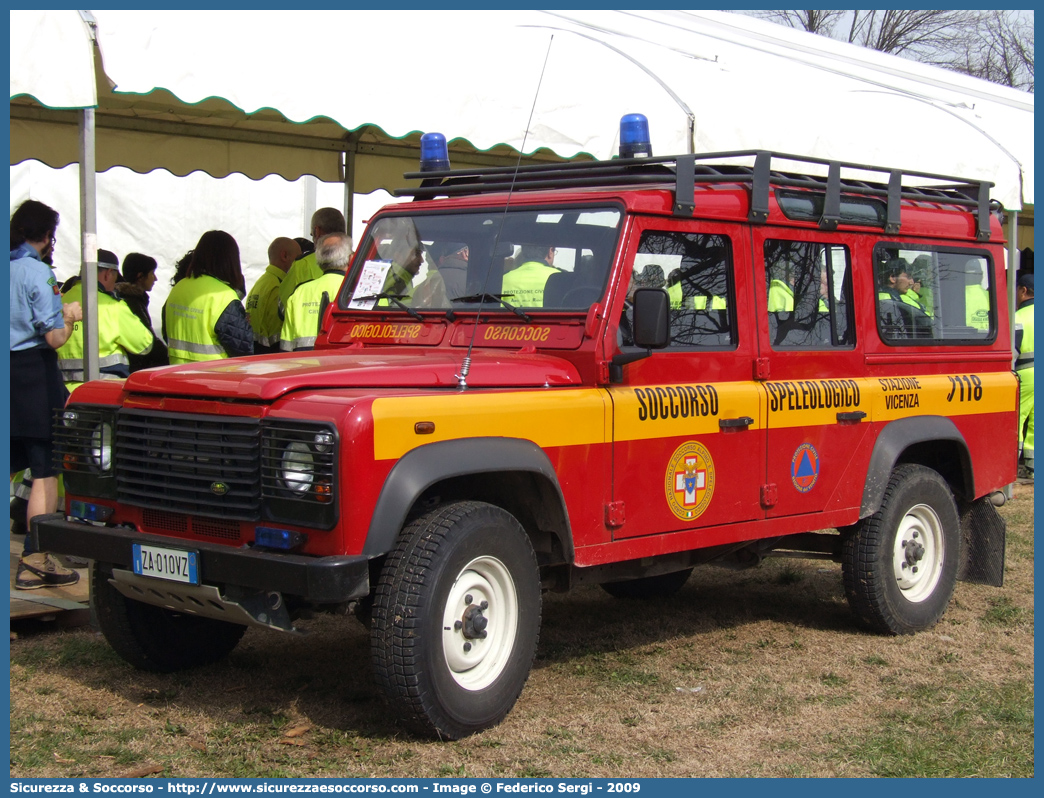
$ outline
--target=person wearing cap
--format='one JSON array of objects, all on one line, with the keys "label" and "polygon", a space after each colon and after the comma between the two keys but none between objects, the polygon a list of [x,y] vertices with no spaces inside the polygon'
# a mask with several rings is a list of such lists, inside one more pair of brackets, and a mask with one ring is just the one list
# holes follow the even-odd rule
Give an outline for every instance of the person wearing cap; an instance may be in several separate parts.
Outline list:
[{"label": "person wearing cap", "polygon": [[[108,250],[98,249],[98,292],[97,310],[99,370],[103,377],[126,378],[130,373],[129,354],[141,356],[148,354],[153,348],[154,334],[134,313],[128,304],[116,296],[115,287],[119,279],[118,258]],[[76,323],[72,334],[58,351],[59,364],[67,389],[72,391],[85,381],[83,325]],[[82,302],[82,281],[62,296],[62,303]]]},{"label": "person wearing cap", "polygon": [[1033,451],[1034,425],[1034,279],[1033,272],[1019,274],[1016,284],[1015,343],[1016,354],[1014,368],[1019,381],[1019,449],[1027,478],[1033,479],[1034,461]]},{"label": "person wearing cap", "polygon": [[322,272],[320,277],[300,284],[289,297],[280,335],[280,348],[284,351],[300,351],[314,349],[325,304],[335,300],[343,282],[352,254],[352,240],[344,233],[331,233],[319,238],[316,243],[316,260]]},{"label": "person wearing cap", "polygon": [[278,307],[280,286],[290,268],[301,256],[301,246],[293,239],[285,237],[277,237],[268,248],[269,265],[251,289],[246,298],[245,307],[253,333],[254,354],[280,352],[280,332],[282,324]]},{"label": "person wearing cap", "polygon": [[502,293],[514,306],[542,308],[544,286],[551,275],[559,272],[553,265],[556,248],[540,245],[523,245],[516,260],[521,262],[503,276]]},{"label": "person wearing cap", "polygon": [[[316,253],[313,251],[294,262],[279,285],[278,306],[284,313],[289,297],[300,283],[320,277],[324,273],[317,262]],[[319,238],[330,233],[346,234],[346,223],[343,214],[335,208],[325,207],[319,209],[312,215],[310,231],[314,242],[318,243]]]}]

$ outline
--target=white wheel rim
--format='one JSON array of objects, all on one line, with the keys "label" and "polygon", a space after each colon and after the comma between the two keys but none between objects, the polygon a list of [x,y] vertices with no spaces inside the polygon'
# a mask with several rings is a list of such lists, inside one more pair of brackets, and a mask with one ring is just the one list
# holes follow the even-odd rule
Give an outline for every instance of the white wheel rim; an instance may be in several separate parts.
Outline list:
[{"label": "white wheel rim", "polygon": [[940,580],[945,553],[944,548],[942,524],[936,512],[929,505],[919,504],[910,509],[899,524],[894,541],[893,556],[893,570],[896,581],[904,597],[909,601],[917,603],[925,600],[932,594]]},{"label": "white wheel rim", "polygon": [[[516,640],[518,617],[518,598],[515,585],[506,566],[495,557],[483,556],[473,560],[464,567],[450,589],[443,615],[442,641],[445,659],[454,680],[462,687],[469,690],[479,690],[491,685],[507,665]],[[475,624],[479,616],[485,619],[485,638],[476,634]]]}]

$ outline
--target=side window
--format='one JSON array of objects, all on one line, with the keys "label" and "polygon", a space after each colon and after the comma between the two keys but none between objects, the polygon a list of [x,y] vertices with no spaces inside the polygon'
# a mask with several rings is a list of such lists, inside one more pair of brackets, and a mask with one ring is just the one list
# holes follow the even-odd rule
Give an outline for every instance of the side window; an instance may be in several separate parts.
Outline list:
[{"label": "side window", "polygon": [[996,323],[994,288],[990,281],[990,259],[982,251],[929,249],[899,244],[879,244],[875,249],[877,325],[883,341],[893,344],[908,344],[927,339],[939,342],[964,343],[985,343],[995,339]]},{"label": "side window", "polygon": [[765,242],[764,251],[767,291],[768,326],[771,346],[775,350],[822,350],[855,344],[854,327],[851,310],[851,259],[846,246],[811,242],[770,239]]},{"label": "side window", "polygon": [[646,231],[642,236],[635,260],[630,292],[639,287],[658,287],[667,290],[670,300],[671,335],[669,348],[712,347],[729,347],[735,343],[733,319],[733,265],[731,241],[724,235],[673,231]]}]

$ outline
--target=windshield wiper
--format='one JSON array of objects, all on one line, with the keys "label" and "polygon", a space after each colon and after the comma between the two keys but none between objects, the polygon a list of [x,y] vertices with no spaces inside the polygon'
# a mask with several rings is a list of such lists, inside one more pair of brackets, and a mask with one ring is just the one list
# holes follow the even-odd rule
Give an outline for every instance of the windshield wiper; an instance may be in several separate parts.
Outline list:
[{"label": "windshield wiper", "polygon": [[390,300],[401,309],[405,311],[412,317],[419,321],[423,321],[423,317],[414,309],[401,301],[401,300],[409,297],[404,294],[393,294],[386,292],[369,295],[363,297],[353,298],[353,301],[386,300]]},{"label": "windshield wiper", "polygon": [[503,299],[503,294],[479,293],[451,299],[454,302],[465,302],[469,303],[478,302],[496,302],[509,310],[527,322],[532,322],[532,318],[519,308],[510,304]]}]

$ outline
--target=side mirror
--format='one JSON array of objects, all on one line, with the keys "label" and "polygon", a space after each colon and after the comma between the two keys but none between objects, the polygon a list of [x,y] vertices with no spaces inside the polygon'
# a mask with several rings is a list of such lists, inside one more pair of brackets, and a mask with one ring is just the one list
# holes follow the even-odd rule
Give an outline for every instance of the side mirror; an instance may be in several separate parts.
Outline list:
[{"label": "side mirror", "polygon": [[634,293],[632,309],[632,323],[634,346],[643,347],[644,351],[623,352],[614,356],[610,364],[610,381],[616,383],[621,382],[623,378],[622,366],[650,356],[653,349],[660,349],[667,346],[670,339],[669,296],[666,290],[655,288],[639,288]]},{"label": "side mirror", "polygon": [[665,290],[656,288],[640,288],[635,291],[633,306],[633,328],[635,345],[649,349],[661,349],[668,345],[670,336],[669,305],[669,295]]}]

